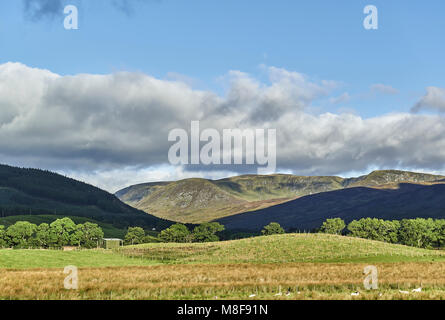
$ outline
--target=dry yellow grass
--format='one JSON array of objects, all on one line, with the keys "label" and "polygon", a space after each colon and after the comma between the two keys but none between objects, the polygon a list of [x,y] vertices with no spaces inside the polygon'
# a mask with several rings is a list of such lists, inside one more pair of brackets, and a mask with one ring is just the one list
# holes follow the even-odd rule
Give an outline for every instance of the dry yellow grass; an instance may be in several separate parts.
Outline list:
[{"label": "dry yellow grass", "polygon": [[[379,272],[379,289],[374,291],[366,291],[363,286],[363,269],[368,264],[320,264],[304,263],[270,264],[254,265],[248,264],[198,265],[170,265],[135,267],[79,268],[79,290],[65,290],[63,286],[64,275],[62,269],[0,270],[0,299],[249,299],[250,295],[255,294],[254,299],[445,299],[445,263],[403,263],[375,264]],[[423,287],[422,293],[412,293],[411,289]],[[352,291],[361,291],[358,297],[351,296]],[[409,291],[409,295],[401,293],[398,290]]]}]

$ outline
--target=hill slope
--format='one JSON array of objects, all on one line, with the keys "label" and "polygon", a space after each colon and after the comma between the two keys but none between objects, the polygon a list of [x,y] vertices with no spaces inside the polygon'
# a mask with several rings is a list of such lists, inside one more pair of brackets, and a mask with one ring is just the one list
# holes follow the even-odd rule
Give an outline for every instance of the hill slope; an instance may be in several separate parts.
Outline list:
[{"label": "hill slope", "polygon": [[325,219],[339,217],[347,222],[366,217],[382,218],[386,220],[422,217],[427,218],[445,218],[445,184],[422,185],[418,184],[401,184],[395,189],[383,189],[359,187],[344,189],[307,196],[275,206],[256,211],[241,214],[220,219],[219,222],[225,225],[227,229],[258,231],[264,226],[273,221],[279,223],[284,227],[288,229],[308,230],[319,228]]},{"label": "hill slope", "polygon": [[35,169],[24,169],[4,165],[0,165],[0,217],[4,217],[20,215],[50,215],[83,217],[110,224],[118,228],[124,228],[130,225],[139,225],[148,228],[169,226],[169,222],[142,212],[123,203],[115,196],[98,188],[52,172]]},{"label": "hill slope", "polygon": [[138,202],[138,206],[148,212],[155,212],[159,216],[184,222],[193,222],[205,220],[207,211],[209,207],[214,211],[224,212],[228,204],[232,206],[240,205],[243,201],[218,188],[209,181],[202,179],[188,179],[169,184],[152,192],[149,197],[145,198]]},{"label": "hill slope", "polygon": [[407,183],[430,184],[443,179],[443,176],[432,175],[401,171],[390,170],[386,171],[375,171],[368,175],[356,178],[345,179],[340,177],[310,177],[278,174],[265,176],[255,175],[247,175],[218,180],[190,179],[172,182],[149,183],[129,187],[115,193],[121,200],[134,207],[160,217],[185,223],[200,223],[243,213],[275,206],[297,198],[325,192],[357,187],[388,188],[397,188],[399,183]]}]

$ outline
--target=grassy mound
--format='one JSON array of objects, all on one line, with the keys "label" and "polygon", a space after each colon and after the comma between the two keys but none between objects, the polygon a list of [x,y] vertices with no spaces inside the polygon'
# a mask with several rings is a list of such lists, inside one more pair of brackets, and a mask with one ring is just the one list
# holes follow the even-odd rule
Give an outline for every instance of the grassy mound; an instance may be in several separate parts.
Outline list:
[{"label": "grassy mound", "polygon": [[323,263],[333,263],[340,262],[344,263],[375,262],[445,261],[445,252],[422,249],[362,239],[322,234],[287,234],[274,236],[260,237],[223,242],[184,244],[147,244],[124,247],[119,252],[125,256],[142,258],[156,262],[185,264],[190,263],[218,264],[231,263],[253,263],[257,264],[270,263],[293,263],[300,262]]}]

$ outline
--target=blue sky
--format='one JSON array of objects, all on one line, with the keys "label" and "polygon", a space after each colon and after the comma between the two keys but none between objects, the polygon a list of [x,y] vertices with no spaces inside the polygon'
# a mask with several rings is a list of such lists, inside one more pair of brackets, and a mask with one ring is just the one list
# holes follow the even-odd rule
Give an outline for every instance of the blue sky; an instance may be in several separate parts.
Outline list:
[{"label": "blue sky", "polygon": [[[9,138],[0,139],[0,162],[15,165],[38,167],[62,172],[113,191],[133,183],[193,176],[219,177],[246,172],[239,168],[195,171],[169,166],[167,138],[169,129],[188,127],[191,120],[201,120],[206,127],[232,128],[244,123],[261,127],[275,126],[278,130],[277,142],[278,171],[306,175],[335,174],[344,176],[365,173],[373,169],[401,169],[445,173],[445,80],[444,1],[360,0],[320,1],[272,0],[93,0],[18,0],[0,2],[0,136]],[[63,7],[69,3],[79,8],[79,30],[64,30]],[[377,6],[379,21],[378,30],[364,30],[365,5]],[[46,4],[52,5],[41,15],[25,9],[27,4]]]},{"label": "blue sky", "polygon": [[[217,79],[231,70],[239,70],[262,77],[260,64],[279,67],[303,73],[316,79],[327,79],[344,82],[343,90],[351,94],[351,100],[343,107],[356,109],[363,117],[394,111],[407,111],[424,92],[425,86],[444,86],[443,72],[445,68],[443,35],[445,28],[443,16],[445,5],[444,1],[364,1],[356,0],[326,1],[301,1],[289,0],[267,1],[202,0],[184,1],[162,0],[144,1],[128,0],[132,7],[129,13],[123,13],[110,4],[112,0],[83,1],[72,0],[63,2],[79,6],[80,30],[67,31],[62,27],[63,13],[51,19],[32,21],[25,19],[22,1],[3,1],[0,7],[0,62],[17,61],[30,66],[48,69],[59,74],[96,73],[103,74],[122,70],[143,72],[164,79],[168,73],[178,73],[195,79],[195,87],[223,91]],[[374,4],[379,10],[379,30],[365,30],[362,25],[364,17],[363,8],[368,4]],[[367,92],[372,84],[378,83],[392,86],[400,91],[400,95],[369,96]]]}]

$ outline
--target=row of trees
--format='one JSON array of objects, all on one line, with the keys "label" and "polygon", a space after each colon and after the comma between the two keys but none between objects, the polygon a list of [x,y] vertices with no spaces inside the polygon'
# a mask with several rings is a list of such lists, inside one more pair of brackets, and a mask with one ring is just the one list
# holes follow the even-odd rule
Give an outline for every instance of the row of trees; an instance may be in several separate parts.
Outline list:
[{"label": "row of trees", "polygon": [[224,226],[215,222],[210,223],[205,223],[195,227],[191,232],[185,224],[175,224],[160,232],[157,238],[152,236],[146,236],[144,229],[137,227],[131,227],[129,228],[124,240],[126,244],[136,244],[148,242],[176,242],[180,243],[201,242],[210,242],[219,241],[218,233],[224,231]]},{"label": "row of trees", "polygon": [[353,221],[346,226],[345,222],[339,218],[325,220],[320,230],[321,232],[335,234],[347,234],[356,237],[405,245],[423,248],[445,247],[445,219],[425,219],[421,218],[413,219],[406,219],[399,221],[395,220],[391,221],[373,218],[366,218]]},{"label": "row of trees", "polygon": [[[85,248],[94,248],[98,246],[98,243],[104,236],[102,229],[96,224],[88,222],[81,224],[75,224],[70,218],[56,219],[52,224],[43,223],[38,225],[25,221],[19,221],[7,228],[0,224],[0,248],[60,248],[64,246],[77,246]],[[180,243],[201,242],[214,242],[220,240],[218,234],[225,230],[224,226],[216,222],[204,223],[195,227],[192,231],[188,229],[186,225],[180,224],[175,224],[159,233],[157,237],[146,234],[144,229],[140,227],[129,227],[124,240],[125,244],[138,244],[152,242],[176,242]],[[271,223],[262,230],[263,235],[283,234],[285,230],[277,223]]]},{"label": "row of trees", "polygon": [[[146,235],[144,229],[137,227],[130,227],[125,237],[124,242],[127,244],[137,244],[153,242],[173,242],[180,243],[203,242],[215,242],[221,240],[217,234],[225,230],[224,226],[216,222],[204,223],[196,227],[191,231],[183,224],[175,224],[159,233],[158,237]],[[283,234],[286,231],[277,223],[273,222],[266,226],[265,226],[261,233],[265,235]]]},{"label": "row of trees", "polygon": [[0,225],[0,248],[60,248],[64,246],[77,246],[87,248],[92,248],[97,247],[99,240],[103,238],[104,234],[101,228],[96,224],[88,222],[76,225],[70,218],[56,219],[52,224],[43,223],[38,225],[25,221],[19,221],[7,228]]},{"label": "row of trees", "polygon": [[[373,218],[366,218],[353,221],[347,225],[341,218],[327,219],[320,228],[321,232],[333,234],[345,234],[356,237],[423,248],[445,247],[445,219],[406,219],[399,221],[391,221]],[[6,228],[0,224],[0,248],[60,248],[64,246],[77,246],[87,248],[93,248],[98,246],[98,241],[105,237],[102,229],[96,224],[88,222],[76,225],[70,218],[56,219],[52,224],[43,223],[38,225],[25,221],[20,221]],[[201,242],[212,242],[219,241],[218,233],[224,231],[224,226],[216,222],[205,223],[195,227],[192,231],[182,224],[175,224],[160,232],[157,237],[145,234],[145,230],[140,227],[130,227],[125,237],[125,244],[137,244],[151,242],[176,242],[180,243]],[[262,235],[284,234],[284,229],[277,223],[273,222],[263,228]]]}]

